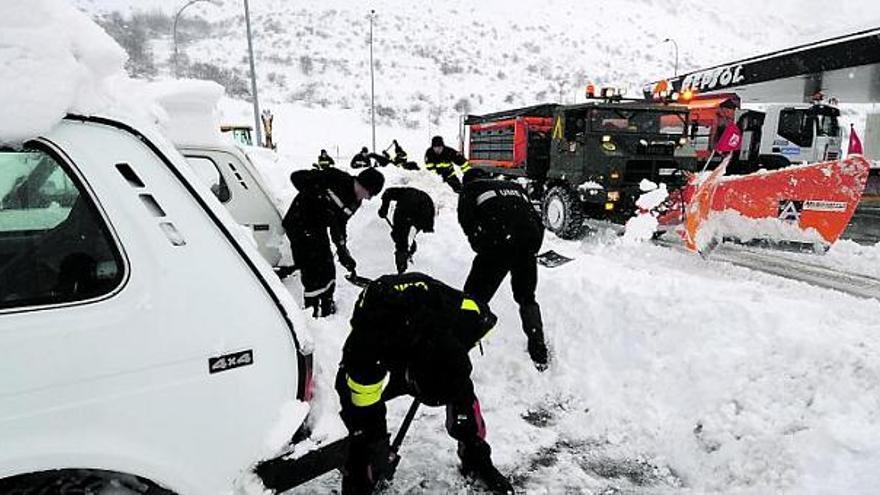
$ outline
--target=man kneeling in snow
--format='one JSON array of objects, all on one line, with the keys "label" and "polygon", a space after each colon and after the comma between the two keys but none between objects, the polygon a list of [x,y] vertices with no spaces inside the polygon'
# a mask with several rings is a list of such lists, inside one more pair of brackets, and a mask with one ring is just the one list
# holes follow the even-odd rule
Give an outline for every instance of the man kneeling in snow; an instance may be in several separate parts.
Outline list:
[{"label": "man kneeling in snow", "polygon": [[423,274],[413,272],[400,275],[385,275],[372,282],[361,294],[356,304],[351,321],[352,330],[343,347],[343,354],[336,380],[336,388],[342,407],[341,416],[350,433],[351,443],[342,481],[342,494],[370,494],[384,475],[389,457],[389,439],[387,430],[385,401],[403,395],[411,395],[428,406],[446,405],[447,414],[446,427],[449,435],[458,440],[458,454],[462,462],[462,473],[479,480],[495,493],[513,493],[510,483],[494,466],[490,458],[491,448],[485,440],[485,426],[470,376],[472,368],[467,352],[495,325],[496,318],[487,305],[472,300],[463,293]]}]

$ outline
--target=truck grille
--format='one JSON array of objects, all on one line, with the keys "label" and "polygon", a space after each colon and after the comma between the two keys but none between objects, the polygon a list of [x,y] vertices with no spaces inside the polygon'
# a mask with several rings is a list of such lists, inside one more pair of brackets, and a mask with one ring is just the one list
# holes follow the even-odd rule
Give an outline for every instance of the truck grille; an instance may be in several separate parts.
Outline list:
[{"label": "truck grille", "polygon": [[[623,182],[629,184],[638,184],[642,179],[646,179],[656,182],[669,182],[672,174],[668,174],[670,169],[674,170],[678,168],[674,161],[662,160],[631,160],[627,162],[623,177]],[[662,170],[663,175],[659,174]]]}]

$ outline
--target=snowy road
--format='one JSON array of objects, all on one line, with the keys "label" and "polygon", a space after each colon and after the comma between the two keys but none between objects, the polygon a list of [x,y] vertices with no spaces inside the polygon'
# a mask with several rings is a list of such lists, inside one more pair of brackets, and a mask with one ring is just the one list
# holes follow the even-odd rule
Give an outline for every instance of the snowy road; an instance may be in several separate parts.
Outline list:
[{"label": "snowy road", "polygon": [[[599,234],[579,242],[561,241],[548,233],[544,247],[576,259],[556,269],[541,269],[538,293],[555,361],[548,373],[540,374],[529,364],[517,310],[506,284],[491,302],[500,322],[484,345],[485,355],[472,351],[476,389],[481,401],[495,461],[526,493],[871,493],[880,481],[880,390],[880,334],[877,330],[880,303],[746,268],[648,244],[626,245],[614,234]],[[422,408],[401,451],[403,457],[390,493],[465,493],[468,489],[458,474],[454,442],[445,435],[443,409]],[[440,209],[434,234],[420,236],[414,267],[454,286],[463,284],[473,256],[455,220],[455,196],[431,174],[387,170],[389,185],[408,184],[429,191]],[[338,315],[311,324],[316,340],[317,384],[315,438],[331,439],[344,434],[331,384],[348,329],[348,317],[359,290],[338,277]],[[350,222],[350,246],[362,274],[372,276],[393,271],[392,245],[386,225],[376,215],[377,203],[366,204]],[[877,249],[854,245],[826,256],[823,264],[861,262],[877,267]],[[297,489],[295,493],[325,493],[340,486],[335,472]],[[389,423],[393,432],[410,402],[404,398],[389,403]],[[284,282],[296,294],[300,288],[294,276]]]},{"label": "snowy road", "polygon": [[[722,244],[709,255],[709,262],[726,263],[794,280],[801,281],[819,287],[840,291],[857,297],[880,300],[880,277],[872,276],[856,272],[851,269],[820,264],[821,256],[807,255],[794,256],[759,248],[752,248],[727,244]],[[687,252],[682,244],[658,240],[658,244],[682,252]],[[808,257],[813,259],[807,262]]]}]

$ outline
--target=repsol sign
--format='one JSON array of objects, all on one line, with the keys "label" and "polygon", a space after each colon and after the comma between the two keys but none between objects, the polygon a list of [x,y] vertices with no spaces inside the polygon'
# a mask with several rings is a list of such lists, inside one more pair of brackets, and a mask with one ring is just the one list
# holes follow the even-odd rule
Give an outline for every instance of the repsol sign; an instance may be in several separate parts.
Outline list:
[{"label": "repsol sign", "polygon": [[731,65],[694,73],[685,76],[680,87],[680,91],[684,91],[688,89],[695,90],[698,92],[707,91],[743,82],[746,77],[742,74],[743,64]]}]

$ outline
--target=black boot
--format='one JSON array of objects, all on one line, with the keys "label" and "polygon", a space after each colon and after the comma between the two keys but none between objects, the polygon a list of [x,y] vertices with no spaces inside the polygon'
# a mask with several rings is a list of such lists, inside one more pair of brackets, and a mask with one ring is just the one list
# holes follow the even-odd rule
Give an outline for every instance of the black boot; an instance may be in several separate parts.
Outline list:
[{"label": "black boot", "polygon": [[528,338],[527,349],[529,354],[538,371],[545,371],[549,366],[550,356],[544,339],[543,326],[540,311],[540,306],[536,303],[531,304],[520,306],[520,313],[524,332]]},{"label": "black boot", "polygon": [[395,262],[398,274],[401,274],[407,271],[409,260],[409,256],[406,252],[402,251],[395,251]]},{"label": "black boot", "polygon": [[485,441],[480,440],[472,444],[459,441],[458,453],[462,462],[461,471],[464,476],[480,483],[493,493],[506,495],[515,493],[513,487],[508,479],[498,471],[492,462],[490,454],[491,450]]}]

